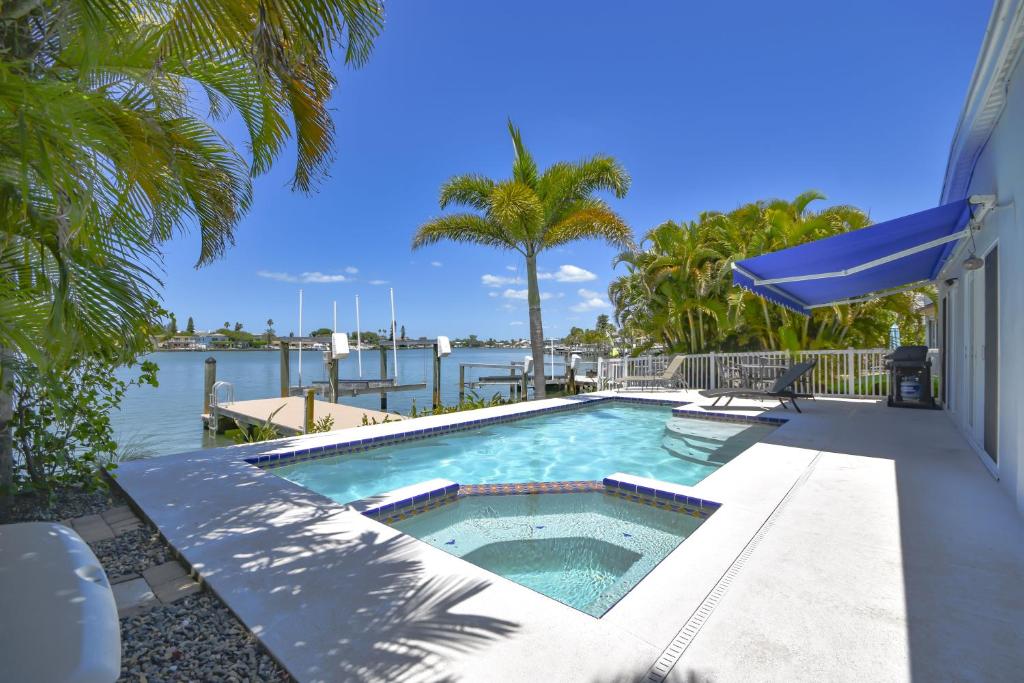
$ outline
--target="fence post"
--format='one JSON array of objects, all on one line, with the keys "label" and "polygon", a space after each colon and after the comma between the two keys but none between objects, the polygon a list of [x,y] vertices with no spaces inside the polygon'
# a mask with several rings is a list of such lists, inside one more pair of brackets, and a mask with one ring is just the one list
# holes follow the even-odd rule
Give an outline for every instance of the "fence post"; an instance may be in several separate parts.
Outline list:
[{"label": "fence post", "polygon": [[857,394],[855,383],[855,355],[853,347],[847,347],[846,354],[848,373],[848,395],[852,396],[856,396]]},{"label": "fence post", "polygon": [[709,382],[710,386],[708,388],[713,390],[717,388],[717,371],[718,369],[716,352],[712,351],[710,354]]},{"label": "fence post", "polygon": [[603,361],[602,357],[599,356],[597,359],[597,372],[598,390],[604,390],[606,384],[605,379],[603,373],[603,369],[602,365]]}]

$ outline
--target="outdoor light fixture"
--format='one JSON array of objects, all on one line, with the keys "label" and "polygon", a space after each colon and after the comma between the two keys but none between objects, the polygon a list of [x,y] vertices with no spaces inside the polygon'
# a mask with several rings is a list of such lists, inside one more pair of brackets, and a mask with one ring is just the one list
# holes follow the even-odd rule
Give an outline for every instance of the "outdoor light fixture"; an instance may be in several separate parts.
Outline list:
[{"label": "outdoor light fixture", "polygon": [[966,270],[971,271],[981,269],[984,265],[984,260],[976,255],[975,255],[972,249],[971,255],[962,262],[962,267]]},{"label": "outdoor light fixture", "polygon": [[[971,243],[969,256],[962,261],[962,266],[965,270],[972,271],[981,269],[984,265],[984,259],[976,255],[976,248],[974,240],[974,232],[981,229],[984,220],[988,213],[996,207],[996,197],[992,195],[974,195],[969,198],[969,202],[972,206],[971,211],[972,215],[969,227]],[[976,211],[973,207],[977,207]]]}]

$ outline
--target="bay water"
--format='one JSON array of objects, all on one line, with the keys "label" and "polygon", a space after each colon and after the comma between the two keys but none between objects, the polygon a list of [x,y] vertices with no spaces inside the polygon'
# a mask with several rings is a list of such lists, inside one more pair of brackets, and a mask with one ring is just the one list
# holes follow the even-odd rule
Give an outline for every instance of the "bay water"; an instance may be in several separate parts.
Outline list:
[{"label": "bay water", "polygon": [[[234,443],[229,437],[215,435],[203,429],[201,421],[205,360],[212,356],[217,362],[217,379],[232,383],[236,400],[271,398],[280,395],[279,351],[182,351],[178,352],[155,352],[144,357],[159,366],[159,387],[130,387],[119,410],[111,418],[120,449],[137,457],[160,455]],[[414,402],[418,409],[430,409],[433,377],[432,348],[398,350],[399,384],[426,383],[425,389],[388,393],[388,411],[408,415]],[[459,363],[485,363],[506,365],[514,361],[520,362],[530,352],[526,349],[455,348],[442,362],[441,383],[442,402],[446,405],[458,404]],[[302,350],[302,381],[304,385],[327,379],[323,351]],[[380,378],[380,352],[374,350],[362,352],[362,378]],[[340,403],[371,409],[380,409],[379,393],[354,397],[340,397]],[[359,378],[358,354],[354,351],[339,364],[339,378]],[[297,349],[290,352],[291,385],[298,384],[299,354]],[[497,391],[508,397],[507,386],[491,385],[477,390],[482,397],[489,398]],[[467,379],[481,375],[500,375],[506,372],[496,369],[467,370]],[[138,369],[122,368],[115,373],[123,380],[138,375]],[[393,352],[387,351],[388,376],[394,376]],[[559,359],[555,365],[556,374],[563,374]]]}]

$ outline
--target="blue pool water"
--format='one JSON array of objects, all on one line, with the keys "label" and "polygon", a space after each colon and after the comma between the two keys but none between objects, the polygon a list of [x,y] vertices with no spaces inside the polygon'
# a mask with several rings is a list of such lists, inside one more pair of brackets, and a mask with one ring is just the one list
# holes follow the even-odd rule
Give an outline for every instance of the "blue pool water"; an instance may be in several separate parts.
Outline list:
[{"label": "blue pool water", "polygon": [[441,476],[461,484],[509,483],[575,480],[598,480],[617,471],[687,485],[696,484],[727,461],[770,433],[775,427],[672,417],[670,408],[608,403],[555,413],[355,453],[314,460],[272,470],[277,475],[343,503]]},{"label": "blue pool water", "polygon": [[599,492],[496,496],[464,496],[454,502],[392,524],[395,528],[465,560],[598,618],[602,616],[704,521],[690,515],[631,502]]}]

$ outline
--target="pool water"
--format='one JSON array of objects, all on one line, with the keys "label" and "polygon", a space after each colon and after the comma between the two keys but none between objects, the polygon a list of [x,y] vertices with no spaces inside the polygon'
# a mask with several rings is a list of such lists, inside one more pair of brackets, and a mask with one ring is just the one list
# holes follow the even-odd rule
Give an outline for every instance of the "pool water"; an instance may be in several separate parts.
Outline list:
[{"label": "pool water", "polygon": [[429,544],[590,615],[599,618],[634,587],[648,573],[704,521],[684,513],[652,507],[599,492],[495,496],[461,496],[457,501],[394,523],[394,527]]},{"label": "pool water", "polygon": [[343,504],[437,477],[463,484],[475,484],[586,480],[598,480],[617,471],[687,485],[695,484],[776,428],[770,425],[720,422],[672,416],[670,408],[606,403],[388,446],[304,462],[271,470],[275,474]]}]

